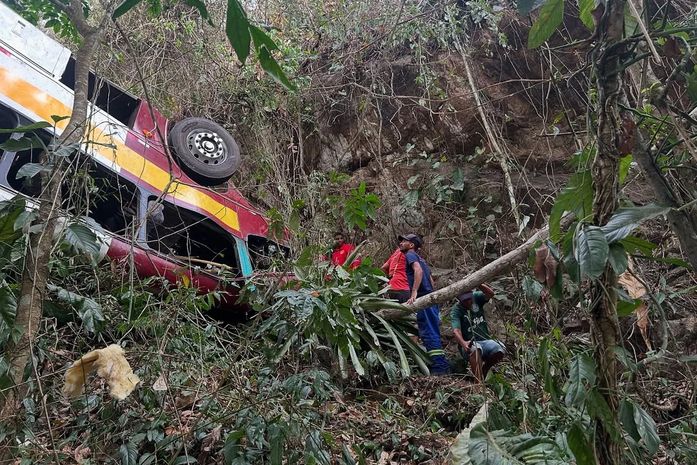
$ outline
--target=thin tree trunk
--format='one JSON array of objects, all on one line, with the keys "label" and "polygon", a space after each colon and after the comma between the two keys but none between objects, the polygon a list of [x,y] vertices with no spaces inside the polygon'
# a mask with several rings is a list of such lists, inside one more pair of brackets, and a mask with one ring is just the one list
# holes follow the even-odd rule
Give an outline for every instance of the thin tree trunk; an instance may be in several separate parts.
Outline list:
[{"label": "thin tree trunk", "polygon": [[[619,159],[622,155],[618,148],[622,142],[623,117],[618,104],[621,93],[621,57],[624,47],[618,44],[623,38],[625,0],[608,0],[605,4],[605,11],[597,26],[598,40],[593,57],[598,98],[597,109],[597,152],[592,165],[594,191],[593,208],[595,225],[605,225],[618,207],[618,191]],[[590,288],[591,339],[594,344],[594,354],[598,375],[598,389],[608,406],[613,425],[596,418],[594,444],[596,460],[599,465],[616,465],[620,463],[621,445],[612,431],[618,428],[617,360],[612,350],[620,344],[621,335],[616,311],[617,299],[616,291],[617,277],[609,263],[600,278],[592,282]]]},{"label": "thin tree trunk", "polygon": [[[545,240],[549,235],[549,228],[545,227],[537,232],[521,245],[460,280],[425,296],[419,297],[410,305],[406,305],[406,310],[390,309],[384,309],[377,312],[381,317],[389,319],[396,319],[425,308],[450,301],[457,296],[474,288],[506,272],[516,265],[525,261],[530,253],[539,242]],[[561,219],[561,228],[565,229],[573,220],[573,215],[569,214]]]},{"label": "thin tree trunk", "polygon": [[[64,175],[61,158],[55,157],[55,164],[50,174],[42,176],[42,189],[36,223],[45,225],[40,232],[30,235],[20,285],[20,296],[17,307],[15,325],[22,329],[22,335],[16,343],[8,343],[6,351],[10,367],[10,375],[14,381],[15,388],[7,392],[4,398],[0,398],[0,422],[6,423],[18,410],[18,403],[25,397],[28,387],[23,381],[23,374],[32,353],[32,345],[42,317],[42,307],[46,294],[48,275],[48,265],[58,223],[58,213],[61,203],[61,183]],[[75,55],[75,89],[72,113],[66,128],[57,141],[59,146],[66,146],[80,142],[83,138],[88,106],[88,77],[92,57],[103,30],[90,28],[81,30],[83,41]],[[42,163],[47,163],[52,155],[45,152],[42,156]]]}]

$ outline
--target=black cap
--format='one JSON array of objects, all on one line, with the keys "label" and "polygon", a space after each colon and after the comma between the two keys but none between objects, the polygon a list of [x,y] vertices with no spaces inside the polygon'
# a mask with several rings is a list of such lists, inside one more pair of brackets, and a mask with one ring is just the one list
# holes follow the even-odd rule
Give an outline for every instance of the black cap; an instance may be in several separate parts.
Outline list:
[{"label": "black cap", "polygon": [[460,303],[463,303],[473,298],[473,293],[472,291],[468,291],[458,296],[457,299]]},{"label": "black cap", "polygon": [[422,244],[422,240],[421,239],[418,235],[411,233],[410,234],[402,235],[398,236],[399,241],[404,240],[411,242],[416,248],[420,248]]}]

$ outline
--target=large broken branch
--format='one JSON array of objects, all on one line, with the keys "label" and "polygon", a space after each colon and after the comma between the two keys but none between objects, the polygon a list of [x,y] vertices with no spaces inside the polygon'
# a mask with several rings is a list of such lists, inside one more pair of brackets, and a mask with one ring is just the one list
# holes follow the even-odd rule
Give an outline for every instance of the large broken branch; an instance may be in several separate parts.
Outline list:
[{"label": "large broken branch", "polygon": [[[377,312],[382,318],[393,319],[401,317],[436,304],[441,304],[449,301],[461,294],[471,290],[483,283],[488,281],[504,273],[517,264],[526,260],[530,251],[534,248],[536,243],[546,239],[549,234],[549,228],[546,227],[536,233],[520,246],[462,279],[452,284],[425,296],[419,297],[410,305],[405,305],[406,310],[390,309],[384,309]],[[566,228],[573,219],[573,215],[567,214],[561,221],[561,227]]]}]

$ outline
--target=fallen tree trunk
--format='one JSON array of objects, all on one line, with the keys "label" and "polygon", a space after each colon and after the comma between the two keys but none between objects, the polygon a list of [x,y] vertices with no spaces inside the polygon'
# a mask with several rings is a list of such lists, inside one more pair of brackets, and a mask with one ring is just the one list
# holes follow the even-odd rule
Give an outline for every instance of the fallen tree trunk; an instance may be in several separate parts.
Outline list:
[{"label": "fallen tree trunk", "polygon": [[[432,293],[418,298],[410,305],[405,305],[405,310],[391,309],[378,310],[377,314],[386,319],[396,319],[433,305],[445,303],[463,293],[471,290],[483,283],[504,273],[514,266],[526,260],[530,252],[535,246],[537,242],[547,239],[549,235],[549,226],[536,233],[520,246],[486,265],[480,269],[458,281]],[[573,219],[573,215],[568,214],[560,220],[562,229],[566,228]]]}]

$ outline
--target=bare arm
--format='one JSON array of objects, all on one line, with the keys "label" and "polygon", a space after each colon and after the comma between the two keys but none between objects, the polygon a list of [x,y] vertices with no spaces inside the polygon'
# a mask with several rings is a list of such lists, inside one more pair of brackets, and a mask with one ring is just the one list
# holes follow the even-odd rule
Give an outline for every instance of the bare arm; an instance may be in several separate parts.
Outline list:
[{"label": "bare arm", "polygon": [[381,266],[381,270],[386,274],[384,275],[388,275],[389,271],[390,260],[388,260]]},{"label": "bare arm", "polygon": [[418,294],[418,290],[421,284],[423,276],[423,271],[418,261],[415,261],[412,265],[414,272],[414,280],[413,285],[411,291],[411,295],[410,299],[405,303],[410,304],[417,298]]},{"label": "bare arm", "polygon": [[470,341],[466,341],[463,336],[460,328],[454,328],[453,331],[455,338],[459,345],[463,347],[466,351],[469,351],[470,347]]},{"label": "bare arm", "polygon": [[479,286],[479,288],[485,295],[488,301],[489,300],[495,295],[495,294],[494,290],[487,284],[484,283]]}]

